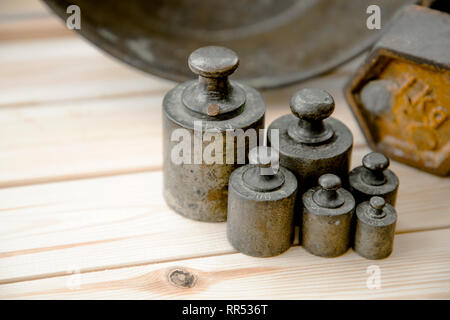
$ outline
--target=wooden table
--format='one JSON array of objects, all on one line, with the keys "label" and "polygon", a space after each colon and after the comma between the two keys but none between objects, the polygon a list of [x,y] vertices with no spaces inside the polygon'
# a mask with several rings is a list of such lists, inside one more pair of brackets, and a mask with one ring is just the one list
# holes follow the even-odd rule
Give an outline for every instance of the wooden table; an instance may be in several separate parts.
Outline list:
[{"label": "wooden table", "polygon": [[[309,255],[300,245],[275,258],[252,258],[236,252],[226,241],[224,223],[202,223],[185,219],[167,208],[161,194],[161,99],[174,83],[141,73],[107,56],[67,29],[36,0],[2,0],[0,7],[0,293],[1,299],[68,298],[157,298],[222,299],[389,298],[450,298],[450,179],[439,178],[395,162],[391,166],[401,179],[398,201],[399,219],[394,251],[390,258],[379,261],[366,260],[351,251],[338,258],[327,259]],[[334,72],[294,87],[263,93],[268,105],[266,124],[288,111],[289,96],[300,87],[318,87],[327,89],[334,95],[337,103],[335,115],[350,127],[354,135],[353,166],[359,165],[362,157],[369,149],[343,97],[342,87],[362,58],[358,58]],[[174,268],[197,277],[192,287],[180,277],[169,276]],[[370,281],[373,268],[380,271],[381,279],[378,287]]]}]

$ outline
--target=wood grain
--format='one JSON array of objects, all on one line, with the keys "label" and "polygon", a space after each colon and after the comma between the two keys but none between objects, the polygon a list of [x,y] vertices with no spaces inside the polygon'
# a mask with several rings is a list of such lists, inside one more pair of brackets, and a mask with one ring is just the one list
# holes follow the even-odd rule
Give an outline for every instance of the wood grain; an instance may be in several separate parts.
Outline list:
[{"label": "wood grain", "polygon": [[7,22],[11,21],[20,20],[25,21],[37,16],[48,16],[49,14],[46,6],[42,1],[34,0],[2,0],[0,3],[0,22]]},{"label": "wood grain", "polygon": [[[330,259],[313,256],[300,247],[293,247],[283,254],[272,258],[252,258],[239,253],[202,258],[82,274],[78,274],[27,282],[22,282],[0,286],[0,298],[39,299],[124,299],[249,299],[409,299],[413,298],[450,299],[450,229],[400,235],[396,238],[393,253],[388,259],[372,261],[364,259],[351,251],[338,258]],[[379,289],[374,288],[368,272],[369,268],[379,268],[381,278]],[[196,278],[193,284],[186,282],[185,278],[173,276],[172,270],[180,270]]]},{"label": "wood grain", "polygon": [[24,21],[20,20],[15,20],[12,22],[2,22],[0,19],[0,41],[16,41],[40,38],[41,39],[68,36],[74,36],[73,32],[65,28],[60,28],[61,21],[56,20],[53,16],[38,16]]}]

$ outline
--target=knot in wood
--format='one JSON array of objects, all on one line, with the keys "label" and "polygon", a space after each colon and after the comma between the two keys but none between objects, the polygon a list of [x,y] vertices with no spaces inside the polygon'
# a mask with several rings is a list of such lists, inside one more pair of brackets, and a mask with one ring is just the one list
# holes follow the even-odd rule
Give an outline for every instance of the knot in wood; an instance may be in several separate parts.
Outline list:
[{"label": "knot in wood", "polygon": [[177,287],[184,288],[193,288],[196,282],[196,276],[189,271],[183,268],[177,268],[169,271],[168,275],[168,279],[169,283]]}]

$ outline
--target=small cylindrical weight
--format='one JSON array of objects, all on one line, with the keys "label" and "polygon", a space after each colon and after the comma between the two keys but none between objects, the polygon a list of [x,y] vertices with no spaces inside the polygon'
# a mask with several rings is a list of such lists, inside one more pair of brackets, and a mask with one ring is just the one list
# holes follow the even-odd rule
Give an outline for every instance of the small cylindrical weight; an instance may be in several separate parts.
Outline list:
[{"label": "small cylindrical weight", "polygon": [[252,256],[263,257],[275,256],[287,250],[291,245],[293,237],[294,227],[293,221],[295,200],[297,189],[297,181],[294,175],[288,170],[282,167],[278,167],[278,156],[268,147],[259,147],[251,150],[249,154],[250,164],[236,169],[231,175],[229,185],[228,204],[227,237],[232,246],[242,253]]},{"label": "small cylindrical weight", "polygon": [[393,246],[397,216],[395,209],[382,198],[377,196],[375,196],[357,206],[356,213],[356,224],[354,244],[354,250],[360,255],[368,259],[382,259],[388,257],[391,253],[393,249]]},{"label": "small cylindrical weight", "polygon": [[399,185],[399,179],[392,171],[388,169],[389,165],[389,159],[383,154],[376,152],[371,152],[363,157],[362,163],[363,165],[355,168],[351,171],[349,176],[350,190],[354,196],[357,204],[365,201],[369,201],[371,197],[376,196],[384,198],[386,202],[395,207],[397,193]]},{"label": "small cylindrical weight", "polygon": [[319,179],[319,186],[308,190],[303,196],[302,238],[302,245],[306,250],[315,255],[326,257],[335,257],[343,254],[351,247],[351,233],[352,219],[355,207],[355,201],[350,192],[341,187],[341,181],[338,176],[331,174],[324,174]]}]

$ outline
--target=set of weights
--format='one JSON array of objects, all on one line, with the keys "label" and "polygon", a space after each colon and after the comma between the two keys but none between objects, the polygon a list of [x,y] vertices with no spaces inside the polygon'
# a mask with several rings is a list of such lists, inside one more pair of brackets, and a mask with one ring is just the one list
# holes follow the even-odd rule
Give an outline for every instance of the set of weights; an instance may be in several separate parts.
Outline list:
[{"label": "set of weights", "polygon": [[[177,86],[166,94],[163,102],[164,176],[164,196],[169,206],[182,215],[192,219],[211,222],[227,221],[227,235],[230,242],[236,249],[248,255],[266,257],[281,254],[292,245],[295,224],[300,224],[301,244],[310,252],[319,256],[334,257],[345,253],[352,244],[357,253],[369,259],[385,258],[391,253],[396,222],[395,201],[399,182],[394,173],[388,169],[389,160],[380,153],[370,153],[363,158],[363,165],[349,172],[353,138],[346,125],[330,116],[334,110],[334,99],[323,89],[301,89],[293,95],[290,102],[291,114],[276,119],[268,128],[266,147],[254,147],[246,136],[248,132],[264,128],[265,103],[259,92],[245,85],[229,80],[228,76],[236,70],[240,60],[233,51],[222,47],[204,47],[193,52],[189,58],[189,66],[199,77],[198,81],[188,81]],[[174,153],[180,143],[173,135],[180,130],[187,133],[182,162],[174,161]],[[215,143],[214,153],[215,162],[196,161],[204,156],[203,150],[211,149],[210,143]],[[214,133],[214,142],[199,139],[205,132]],[[239,152],[245,155],[244,162],[235,161]],[[263,139],[257,136],[256,144],[261,144]],[[230,131],[236,139],[228,140]]]}]

